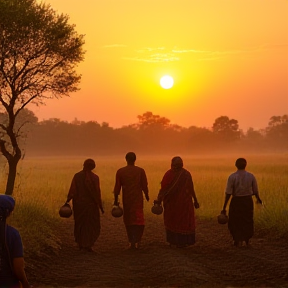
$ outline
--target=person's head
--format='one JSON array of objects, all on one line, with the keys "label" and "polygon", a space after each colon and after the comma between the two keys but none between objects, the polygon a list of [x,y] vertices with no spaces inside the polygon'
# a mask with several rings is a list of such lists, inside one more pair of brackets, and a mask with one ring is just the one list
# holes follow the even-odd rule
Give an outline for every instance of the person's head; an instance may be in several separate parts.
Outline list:
[{"label": "person's head", "polygon": [[238,158],[235,163],[235,166],[238,168],[236,169],[243,170],[246,168],[247,163],[246,159],[242,158]]},{"label": "person's head", "polygon": [[8,195],[0,194],[0,221],[4,221],[11,213],[14,209],[15,205],[15,201],[14,198]]},{"label": "person's head", "polygon": [[171,161],[171,169],[176,170],[178,170],[182,168],[183,166],[183,161],[181,157],[177,156],[175,157],[173,157]]},{"label": "person's head", "polygon": [[125,157],[125,158],[127,162],[127,164],[131,164],[130,165],[135,163],[136,159],[136,154],[133,152],[128,152]]},{"label": "person's head", "polygon": [[96,166],[95,161],[92,159],[86,159],[84,162],[83,166],[84,170],[89,170],[89,171],[93,170]]}]

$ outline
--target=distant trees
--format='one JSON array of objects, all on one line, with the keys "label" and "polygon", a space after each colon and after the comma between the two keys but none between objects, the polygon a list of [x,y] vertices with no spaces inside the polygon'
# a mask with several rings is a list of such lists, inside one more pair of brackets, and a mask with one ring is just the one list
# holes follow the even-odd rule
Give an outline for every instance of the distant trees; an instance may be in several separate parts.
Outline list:
[{"label": "distant trees", "polygon": [[268,125],[270,126],[268,127],[278,127],[284,124],[285,126],[288,122],[288,115],[284,115],[282,116],[272,116],[269,121]]},{"label": "distant trees", "polygon": [[282,116],[272,116],[269,121],[268,126],[266,129],[266,134],[270,145],[276,148],[276,149],[287,150],[288,148],[288,115],[286,114]]},{"label": "distant trees", "polygon": [[22,155],[19,143],[20,132],[24,126],[25,122],[19,123],[21,111],[31,103],[39,105],[44,103],[45,99],[61,97],[77,90],[77,85],[81,78],[75,71],[76,65],[83,60],[84,53],[82,47],[84,43],[83,36],[77,34],[73,25],[68,24],[68,15],[56,15],[49,5],[39,3],[35,0],[0,0],[0,111],[5,120],[0,122],[0,150],[8,162],[9,170],[5,193],[11,195],[13,192],[16,175],[17,165]]},{"label": "distant trees", "polygon": [[229,142],[236,140],[240,138],[240,134],[238,121],[234,119],[229,119],[229,117],[227,116],[219,116],[215,121],[212,127],[212,131],[222,139]]},{"label": "distant trees", "polygon": [[[245,133],[238,129],[239,133],[241,137],[234,141],[226,141],[226,134],[219,134],[214,132],[212,128],[199,127],[193,126],[186,128],[175,124],[171,124],[169,119],[161,116],[145,112],[142,116],[141,120],[136,123],[118,128],[110,127],[107,122],[100,123],[93,121],[86,122],[75,119],[70,123],[54,118],[35,123],[34,127],[25,144],[27,156],[31,155],[60,156],[64,155],[69,156],[77,155],[85,156],[92,155],[96,157],[102,155],[123,155],[128,151],[132,150],[142,154],[151,155],[162,155],[191,154],[198,155],[235,152],[251,153],[278,152],[288,151],[288,140],[288,130],[286,126],[285,117],[280,121],[277,121],[277,125],[268,125],[265,129],[257,130],[250,127]],[[149,120],[147,122],[146,115]],[[164,119],[163,123],[160,119]],[[141,126],[143,122],[145,125]]]},{"label": "distant trees", "polygon": [[250,127],[247,131],[246,134],[246,138],[250,140],[252,142],[256,142],[256,143],[260,141],[263,141],[264,137],[262,133],[260,131],[253,129],[255,128]]},{"label": "distant trees", "polygon": [[137,117],[139,121],[137,125],[138,128],[140,129],[159,128],[164,129],[168,127],[169,127],[170,121],[170,120],[164,117],[158,116],[160,115],[155,115],[151,112],[147,112],[145,113],[137,116]]},{"label": "distant trees", "polygon": [[203,153],[209,151],[215,151],[217,147],[215,140],[215,136],[211,129],[203,128],[202,127],[190,126],[185,132],[187,135],[186,150],[191,151],[190,153],[200,152]]}]

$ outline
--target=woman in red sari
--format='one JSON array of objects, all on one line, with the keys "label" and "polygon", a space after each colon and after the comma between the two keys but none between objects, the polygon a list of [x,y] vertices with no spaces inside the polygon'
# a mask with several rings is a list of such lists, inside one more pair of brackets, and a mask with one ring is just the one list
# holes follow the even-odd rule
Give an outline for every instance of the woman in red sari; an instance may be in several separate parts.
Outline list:
[{"label": "woman in red sari", "polygon": [[92,247],[99,236],[101,227],[100,224],[100,210],[103,214],[104,212],[102,205],[99,177],[91,171],[96,167],[96,165],[93,159],[88,159],[84,161],[83,170],[75,174],[72,181],[67,198],[66,204],[72,199],[73,204],[74,224],[74,233],[75,241],[78,245],[80,250],[91,252],[93,252]]},{"label": "woman in red sari", "polygon": [[163,201],[164,211],[164,223],[166,231],[166,240],[171,245],[175,245],[178,247],[186,247],[195,244],[195,222],[194,207],[199,209],[199,204],[197,200],[191,175],[189,171],[183,168],[183,162],[181,158],[177,156],[172,159],[171,164],[171,169],[166,172],[161,182],[161,187],[156,201],[153,202],[160,204]]}]

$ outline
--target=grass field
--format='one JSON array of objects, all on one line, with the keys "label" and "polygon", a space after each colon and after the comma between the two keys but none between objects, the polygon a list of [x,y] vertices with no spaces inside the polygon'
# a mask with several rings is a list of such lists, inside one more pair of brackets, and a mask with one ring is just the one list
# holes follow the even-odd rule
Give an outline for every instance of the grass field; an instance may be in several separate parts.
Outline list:
[{"label": "grass field", "polygon": [[[82,169],[84,158],[27,158],[19,163],[18,174],[14,194],[17,202],[17,206],[9,222],[19,229],[27,249],[33,253],[38,252],[44,244],[57,249],[58,241],[55,231],[59,218],[58,211],[60,206],[64,204],[73,175]],[[255,222],[258,233],[264,233],[276,237],[288,236],[288,155],[267,155],[263,156],[246,156],[248,163],[247,170],[253,173],[257,177],[260,194],[265,205],[255,205]],[[197,217],[212,219],[218,215],[221,210],[224,199],[224,193],[227,177],[236,169],[234,165],[236,157],[232,156],[222,157],[197,157],[183,157],[184,167],[190,171],[192,175],[196,193],[201,207],[197,211]],[[99,175],[105,212],[110,213],[113,201],[113,192],[116,170],[125,165],[124,156],[106,158],[94,157],[96,164],[95,173]],[[159,190],[161,180],[165,172],[169,169],[171,157],[146,157],[139,155],[136,164],[145,169],[148,179],[150,194],[150,203],[145,203],[145,214],[149,217],[152,204]],[[5,175],[8,165],[2,165],[0,172],[1,190],[4,191]]]}]

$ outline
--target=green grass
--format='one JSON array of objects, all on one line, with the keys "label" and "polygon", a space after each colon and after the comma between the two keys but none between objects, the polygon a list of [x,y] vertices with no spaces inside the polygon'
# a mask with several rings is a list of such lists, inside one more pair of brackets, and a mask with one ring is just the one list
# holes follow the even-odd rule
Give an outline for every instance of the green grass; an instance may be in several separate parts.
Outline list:
[{"label": "green grass", "polygon": [[[57,227],[59,220],[58,210],[65,201],[73,175],[82,169],[83,158],[42,158],[26,159],[20,162],[18,168],[18,174],[14,194],[16,201],[16,208],[8,222],[18,228],[22,236],[25,248],[29,253],[40,254],[43,247],[50,247],[57,250],[59,243],[57,236]],[[253,173],[257,178],[261,198],[264,202],[264,206],[255,205],[255,221],[256,231],[275,237],[288,236],[288,155],[267,155],[265,156],[252,156],[246,157],[248,162],[247,170]],[[225,189],[227,178],[235,169],[235,156],[227,157],[183,157],[184,167],[190,171],[192,175],[197,196],[201,206],[197,211],[197,217],[212,219],[218,215],[223,205]],[[96,165],[95,173],[99,175],[105,211],[110,211],[113,201],[113,192],[115,176],[117,169],[125,165],[124,157],[117,157],[103,158],[95,157]],[[156,198],[160,187],[160,182],[164,174],[170,167],[170,158],[144,157],[139,156],[136,164],[144,168],[148,178],[150,194],[150,205],[145,205],[145,213],[149,216],[152,201]],[[6,166],[2,166],[0,179],[2,184],[1,189],[4,189]]]}]

